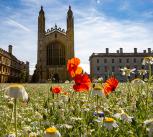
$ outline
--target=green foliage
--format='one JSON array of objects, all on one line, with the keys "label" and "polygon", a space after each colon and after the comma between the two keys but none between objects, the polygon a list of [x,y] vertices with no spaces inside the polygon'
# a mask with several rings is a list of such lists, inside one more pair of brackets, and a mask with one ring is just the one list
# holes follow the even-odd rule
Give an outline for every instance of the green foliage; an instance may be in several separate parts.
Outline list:
[{"label": "green foliage", "polygon": [[21,71],[19,78],[20,82],[22,83],[26,82],[26,72],[25,71]]},{"label": "green foliage", "polygon": [[[35,132],[42,137],[46,128],[54,126],[58,129],[62,136],[63,137],[79,137],[83,136],[90,137],[122,137],[126,136],[131,137],[147,137],[148,133],[147,134],[146,128],[143,124],[145,120],[153,118],[153,111],[152,107],[153,97],[153,85],[149,83],[139,84],[121,83],[115,91],[107,97],[98,97],[98,105],[96,98],[90,94],[86,93],[77,93],[72,90],[73,84],[57,84],[62,87],[63,91],[71,94],[69,95],[60,94],[52,96],[52,94],[50,91],[50,87],[55,85],[47,84],[26,84],[24,85],[28,93],[30,100],[28,104],[18,102],[17,111],[17,120],[18,136],[22,137],[27,134],[31,132]],[[1,120],[0,125],[0,136],[3,136],[15,130],[13,125],[12,112],[13,111],[12,104],[8,103],[8,99],[4,98],[4,92],[0,91],[0,116]],[[98,117],[93,115],[93,113],[98,110],[104,112],[105,117],[110,117],[114,118],[118,125],[118,127],[112,130],[108,130],[104,125],[102,121],[101,122],[97,122]],[[133,117],[132,122],[125,122],[118,118],[114,117],[114,114],[120,113],[120,110],[124,110],[129,116]],[[0,84],[0,89],[8,86]],[[30,130],[26,131],[27,127]]]}]

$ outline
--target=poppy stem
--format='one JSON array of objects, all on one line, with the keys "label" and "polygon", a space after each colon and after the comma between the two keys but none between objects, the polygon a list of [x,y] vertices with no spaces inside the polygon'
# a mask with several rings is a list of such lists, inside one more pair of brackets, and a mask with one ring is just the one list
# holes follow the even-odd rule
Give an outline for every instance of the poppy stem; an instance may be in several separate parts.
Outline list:
[{"label": "poppy stem", "polygon": [[15,131],[16,137],[17,137],[17,119],[16,115],[17,109],[16,111],[17,105],[17,99],[15,97],[14,102],[14,121]]}]

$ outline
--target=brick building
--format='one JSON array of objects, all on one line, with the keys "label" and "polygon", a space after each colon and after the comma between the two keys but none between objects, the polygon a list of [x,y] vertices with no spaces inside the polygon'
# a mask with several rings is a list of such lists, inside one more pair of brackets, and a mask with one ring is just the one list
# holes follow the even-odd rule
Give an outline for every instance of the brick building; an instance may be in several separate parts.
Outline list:
[{"label": "brick building", "polygon": [[9,45],[8,47],[8,51],[6,51],[0,48],[0,83],[15,82],[28,82],[29,76],[29,62],[24,63],[24,62],[17,59],[12,53],[12,45]]},{"label": "brick building", "polygon": [[[142,61],[144,58],[145,57],[149,56],[153,56],[153,51],[152,53],[151,48],[148,48],[148,51],[144,50],[143,53],[139,53],[137,52],[137,48],[134,48],[134,52],[132,53],[124,53],[122,48],[121,48],[115,53],[109,53],[109,49],[107,47],[106,49],[106,53],[93,53],[90,57],[89,59],[90,63],[90,72],[91,78],[95,78],[102,77],[105,79],[107,79],[108,76],[113,74],[114,75],[121,81],[125,81],[125,78],[122,74],[120,70],[122,68],[126,67],[132,69],[132,68],[141,69],[145,67],[145,66],[142,65]],[[137,75],[135,74],[131,76],[134,77]],[[147,69],[149,68],[144,68]]]}]

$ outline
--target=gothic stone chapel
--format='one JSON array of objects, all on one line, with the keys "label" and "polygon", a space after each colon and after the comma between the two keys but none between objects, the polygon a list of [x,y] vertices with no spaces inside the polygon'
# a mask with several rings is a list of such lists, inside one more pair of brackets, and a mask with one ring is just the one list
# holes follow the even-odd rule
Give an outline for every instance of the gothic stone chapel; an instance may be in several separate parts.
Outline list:
[{"label": "gothic stone chapel", "polygon": [[64,81],[69,79],[69,75],[68,74],[66,65],[68,60],[69,59],[74,57],[74,24],[73,13],[70,6],[69,7],[67,14],[67,29],[65,33],[65,30],[57,27],[57,25],[54,26],[56,27],[47,30],[47,33],[45,30],[45,13],[43,9],[43,7],[41,7],[38,18],[38,43],[37,62],[36,70],[37,72],[38,82],[44,82],[48,80],[48,79],[55,80],[55,82],[59,82],[60,81],[64,82]]}]

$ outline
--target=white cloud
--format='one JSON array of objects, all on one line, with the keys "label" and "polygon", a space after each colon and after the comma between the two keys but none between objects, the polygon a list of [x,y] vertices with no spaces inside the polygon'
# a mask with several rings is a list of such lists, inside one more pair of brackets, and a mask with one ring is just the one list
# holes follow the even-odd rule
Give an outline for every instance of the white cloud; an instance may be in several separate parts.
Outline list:
[{"label": "white cloud", "polygon": [[[153,46],[153,40],[152,35],[153,29],[153,25],[145,22],[128,21],[116,20],[104,15],[103,13],[99,13],[92,5],[88,7],[83,7],[71,6],[74,13],[75,29],[75,55],[81,59],[81,65],[85,71],[89,73],[89,57],[93,52],[97,53],[101,52],[105,52],[105,48],[110,48],[110,52],[114,52],[121,47],[123,48],[125,52],[133,52],[133,48],[138,48],[138,51],[142,51],[142,50]],[[23,0],[21,1],[30,7],[23,10],[19,13],[15,15],[10,18],[6,22],[8,26],[5,26],[5,29],[3,28],[2,36],[3,36],[0,40],[0,47],[5,48],[10,44],[14,45],[13,49],[14,55],[16,55],[19,59],[24,61],[29,60],[30,62],[30,70],[31,75],[35,67],[37,55],[37,18],[41,3],[44,7],[46,18],[46,28],[51,28],[56,22],[59,27],[66,28],[66,16],[68,5],[63,5],[57,0],[46,1],[38,0]],[[9,34],[7,27],[12,26],[16,28],[11,31],[9,29]],[[105,0],[101,1],[104,2],[108,2]],[[3,35],[7,33],[7,36]]]},{"label": "white cloud", "polygon": [[146,26],[146,22],[142,22],[124,21],[120,21],[107,17],[103,15],[97,15],[97,14],[90,16],[86,14],[83,19],[80,19],[80,23],[75,24],[75,42],[76,56],[80,58],[81,59],[83,64],[87,64],[86,65],[85,69],[89,72],[89,64],[88,66],[89,61],[89,57],[93,52],[98,53],[105,52],[105,48],[109,48],[110,52],[114,52],[121,47],[123,48],[125,52],[133,52],[133,48],[137,48],[139,49],[137,50],[142,52],[142,50],[150,47],[153,47],[153,41],[152,34],[153,28],[149,22]]},{"label": "white cloud", "polygon": [[19,28],[25,31],[30,31],[30,29],[16,21],[12,19],[8,19],[6,22],[8,25]]}]

